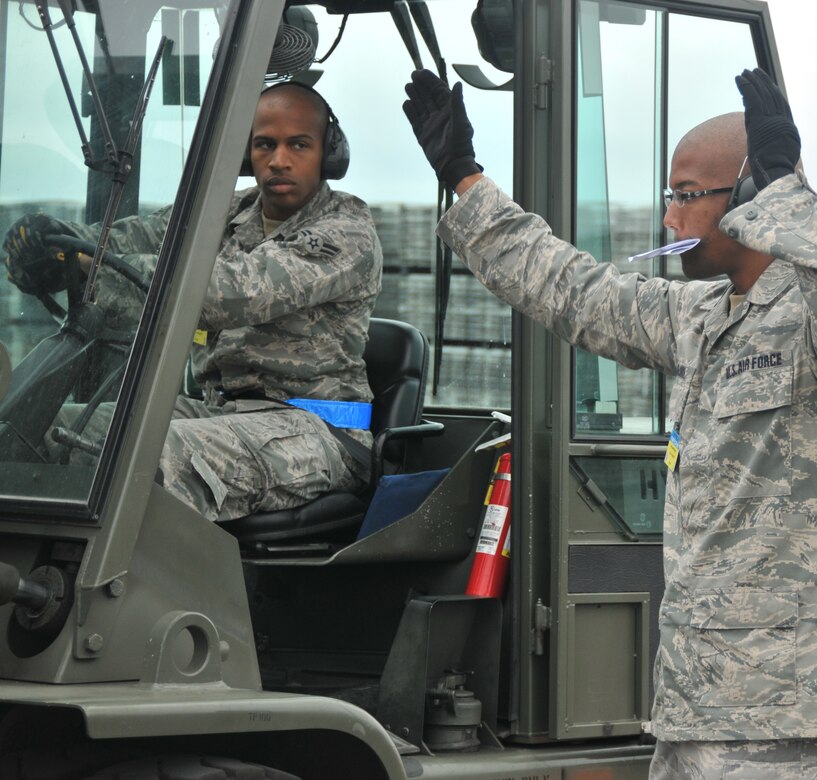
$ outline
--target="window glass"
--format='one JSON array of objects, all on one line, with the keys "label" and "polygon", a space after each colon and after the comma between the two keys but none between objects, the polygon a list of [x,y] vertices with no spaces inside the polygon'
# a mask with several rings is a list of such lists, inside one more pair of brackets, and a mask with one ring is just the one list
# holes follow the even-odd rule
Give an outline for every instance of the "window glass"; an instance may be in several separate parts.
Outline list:
[{"label": "window glass", "polygon": [[[139,122],[140,95],[154,61],[158,70],[143,119],[141,137],[133,148],[133,169],[121,192],[109,247],[115,253],[137,252],[143,259],[139,272],[148,278],[163,235],[210,70],[224,8],[216,4],[176,3],[171,11],[146,4],[100,0],[73,14],[78,37],[91,73],[84,73],[80,56],[57,3],[51,6],[55,55],[33,2],[0,4],[0,237],[11,231],[19,247],[9,250],[12,275],[24,268],[36,284],[0,282],[0,337],[14,372],[9,384],[0,381],[0,497],[86,501],[94,477],[146,293],[113,269],[109,258],[104,258],[90,304],[81,304],[87,282],[76,252],[92,254],[100,232],[100,222],[112,199],[114,158],[125,159],[130,128]],[[129,216],[152,214],[159,206],[168,206],[139,237],[127,228]],[[158,46],[163,35],[171,40],[163,55]],[[64,69],[66,85],[60,80],[57,59]],[[93,90],[98,93],[101,111],[94,106]],[[79,130],[68,94],[75,104]]]},{"label": "window glass", "polygon": [[661,534],[662,530],[667,471],[666,466],[656,459],[636,458],[614,458],[581,456],[570,458],[571,468],[582,484],[586,485],[591,479],[594,484],[594,496],[603,500],[602,509],[620,534],[629,539],[654,537]]},{"label": "window glass", "polygon": [[[671,14],[669,18],[668,90],[670,97],[667,118],[667,132],[669,156],[665,176],[668,182],[671,153],[680,139],[689,129],[711,117],[724,113],[743,110],[742,98],[735,86],[734,77],[745,69],[757,66],[757,59],[748,25],[728,21]],[[680,257],[671,257],[666,260],[665,277],[675,279],[684,279]],[[690,57],[691,40],[695,51],[711,53],[706,56]],[[705,90],[699,89],[702,83],[708,84]]]},{"label": "window glass", "polygon": [[[750,27],[743,23],[670,13],[654,6],[583,0],[578,4],[577,79],[576,109],[577,131],[575,237],[578,248],[589,251],[599,262],[612,262],[623,272],[636,271],[648,277],[681,278],[679,258],[628,261],[628,257],[671,241],[662,224],[664,209],[660,194],[668,179],[669,156],[682,135],[701,121],[718,114],[743,109],[734,81],[735,75],[756,63]],[[667,430],[666,403],[672,380],[645,369],[634,371],[574,349],[574,429],[577,436],[662,435]]]}]

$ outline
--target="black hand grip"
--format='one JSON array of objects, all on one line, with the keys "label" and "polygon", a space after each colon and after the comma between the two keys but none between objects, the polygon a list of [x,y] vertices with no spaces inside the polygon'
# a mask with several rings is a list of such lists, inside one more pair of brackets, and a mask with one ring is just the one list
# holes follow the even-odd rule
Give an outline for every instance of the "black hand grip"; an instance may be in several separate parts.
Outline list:
[{"label": "black hand grip", "polygon": [[50,599],[49,589],[39,583],[21,578],[17,569],[12,565],[0,562],[0,606],[12,602],[20,605],[38,609],[47,604]]}]

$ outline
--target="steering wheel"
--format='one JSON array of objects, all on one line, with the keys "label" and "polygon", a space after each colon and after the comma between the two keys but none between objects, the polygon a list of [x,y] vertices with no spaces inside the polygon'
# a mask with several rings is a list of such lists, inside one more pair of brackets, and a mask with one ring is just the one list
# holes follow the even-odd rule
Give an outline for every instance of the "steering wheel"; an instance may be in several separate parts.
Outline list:
[{"label": "steering wheel", "polygon": [[[107,328],[105,312],[97,304],[83,304],[84,277],[79,262],[79,253],[94,255],[96,244],[67,235],[49,234],[43,237],[48,246],[64,251],[68,312],[46,291],[36,295],[60,324],[59,332],[44,339],[19,362],[7,382],[5,370],[1,371],[0,422],[10,423],[0,427],[0,460],[26,462],[43,458],[40,449],[60,408],[73,392],[73,403],[85,403],[85,408],[68,430],[52,429],[52,438],[64,446],[58,460],[66,462],[72,448],[95,450],[97,444],[84,440],[83,432],[88,420],[101,403],[114,397],[126,366],[133,335]],[[144,292],[148,290],[149,282],[142,273],[118,255],[105,251],[102,260]]]},{"label": "steering wheel", "polygon": [[[97,248],[95,243],[64,234],[49,234],[44,237],[49,244],[66,250],[67,289],[69,309],[79,303],[82,297],[82,276],[78,258],[80,253],[93,257]],[[105,249],[102,254],[101,261],[121,275],[144,292],[148,291],[150,282],[144,275],[121,256]],[[49,294],[43,293],[37,296],[49,312],[56,318],[63,320],[67,314],[61,305]]]}]

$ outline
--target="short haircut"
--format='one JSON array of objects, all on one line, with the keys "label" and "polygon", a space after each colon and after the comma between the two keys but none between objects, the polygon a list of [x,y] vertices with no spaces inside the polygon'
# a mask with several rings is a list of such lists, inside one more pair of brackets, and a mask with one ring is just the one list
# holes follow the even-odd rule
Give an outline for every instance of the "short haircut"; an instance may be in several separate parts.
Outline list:
[{"label": "short haircut", "polygon": [[675,153],[692,148],[698,154],[711,160],[712,170],[736,179],[747,154],[747,141],[744,112],[731,112],[711,118],[694,127],[683,136],[676,147]]},{"label": "short haircut", "polygon": [[293,81],[276,83],[266,87],[262,91],[259,97],[259,101],[274,91],[279,92],[290,93],[304,99],[314,108],[319,120],[321,129],[324,134],[329,123],[331,110],[326,101],[319,93],[310,86]]}]

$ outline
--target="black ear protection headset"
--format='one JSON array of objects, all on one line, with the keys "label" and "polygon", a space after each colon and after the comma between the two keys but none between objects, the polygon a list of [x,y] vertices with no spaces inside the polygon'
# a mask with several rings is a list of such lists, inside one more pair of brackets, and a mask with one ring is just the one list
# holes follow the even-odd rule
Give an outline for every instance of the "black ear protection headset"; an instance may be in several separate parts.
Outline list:
[{"label": "black ear protection headset", "polygon": [[744,159],[735,184],[730,195],[726,211],[727,213],[733,209],[750,201],[757,195],[758,191],[751,174],[742,176],[748,160],[748,157]]},{"label": "black ear protection headset", "polygon": [[[262,95],[274,89],[286,86],[295,86],[310,92],[318,97],[326,108],[328,121],[323,141],[323,149],[320,176],[321,180],[332,179],[342,179],[346,174],[350,160],[350,150],[348,140],[338,122],[337,118],[325,99],[314,88],[301,82],[289,81],[273,84],[264,88],[261,93]],[[251,161],[251,150],[252,134],[247,147],[240,171],[240,176],[254,176]]]}]

